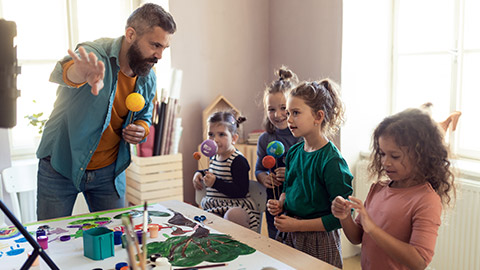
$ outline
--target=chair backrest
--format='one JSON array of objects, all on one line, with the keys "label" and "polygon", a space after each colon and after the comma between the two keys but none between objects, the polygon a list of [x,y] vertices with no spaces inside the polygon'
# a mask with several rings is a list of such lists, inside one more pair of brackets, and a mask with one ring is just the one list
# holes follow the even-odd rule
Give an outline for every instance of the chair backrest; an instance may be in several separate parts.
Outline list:
[{"label": "chair backrest", "polygon": [[35,191],[37,188],[37,173],[38,163],[28,163],[30,164],[25,164],[13,166],[5,169],[1,173],[4,189],[10,196],[12,204],[12,212],[19,221],[22,222],[21,216],[20,205],[18,198],[18,193],[20,192]]},{"label": "chair backrest", "polygon": [[253,180],[250,180],[249,187],[249,191],[251,199],[253,200],[260,214],[259,226],[258,227],[256,232],[261,233],[262,222],[263,220],[263,215],[266,209],[266,205],[267,197],[266,189],[262,184],[257,181]]},{"label": "chair backrest", "polygon": [[[267,198],[266,189],[262,184],[257,181],[253,180],[249,180],[249,192],[251,197],[254,201],[259,212],[262,213],[266,210],[266,200]],[[202,198],[206,195],[206,189],[204,188],[201,190],[195,190],[195,199],[196,203],[200,206]]]},{"label": "chair backrest", "polygon": [[267,197],[266,189],[262,184],[257,181],[253,180],[250,180],[249,187],[249,192],[251,197],[255,203],[258,211],[260,211],[261,216],[266,209],[266,205]]},{"label": "chair backrest", "polygon": [[202,190],[195,190],[195,200],[198,206],[200,207],[202,199],[202,198],[206,196],[206,192],[205,185]]}]

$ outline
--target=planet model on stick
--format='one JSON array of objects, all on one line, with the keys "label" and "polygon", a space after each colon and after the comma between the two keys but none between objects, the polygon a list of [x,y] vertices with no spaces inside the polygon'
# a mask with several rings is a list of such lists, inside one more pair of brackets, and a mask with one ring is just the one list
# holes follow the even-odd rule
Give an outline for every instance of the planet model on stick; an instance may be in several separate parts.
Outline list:
[{"label": "planet model on stick", "polygon": [[126,102],[126,105],[127,109],[133,112],[137,112],[143,109],[145,105],[145,100],[143,96],[141,94],[137,93],[132,93],[128,95],[125,102]]},{"label": "planet model on stick", "polygon": [[271,141],[267,146],[267,154],[273,156],[274,158],[278,158],[282,156],[284,154],[285,150],[284,144],[279,141]]},{"label": "planet model on stick", "polygon": [[209,157],[209,158],[213,156],[217,153],[217,149],[218,149],[217,145],[214,140],[208,139],[201,143],[200,149],[202,153],[203,154],[207,157]]},{"label": "planet model on stick", "polygon": [[201,154],[199,152],[195,152],[194,151],[193,156],[195,160],[200,160],[201,158]]},{"label": "planet model on stick", "polygon": [[262,160],[262,164],[265,168],[270,169],[274,167],[276,163],[276,161],[274,157],[270,155],[265,156]]},{"label": "planet model on stick", "polygon": [[[137,93],[132,93],[128,95],[125,101],[127,109],[133,112],[137,112],[143,109],[145,105],[145,100],[143,96],[141,94]],[[132,122],[133,114],[134,113],[132,113],[128,122],[129,124]]]}]

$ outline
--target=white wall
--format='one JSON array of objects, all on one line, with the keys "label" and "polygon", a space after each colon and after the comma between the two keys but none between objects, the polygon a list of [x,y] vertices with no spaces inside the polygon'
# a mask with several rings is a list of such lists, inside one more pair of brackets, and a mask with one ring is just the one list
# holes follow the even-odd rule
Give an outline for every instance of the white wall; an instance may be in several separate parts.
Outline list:
[{"label": "white wall", "polygon": [[8,129],[4,128],[0,128],[0,171],[11,166],[10,151],[10,142],[8,133]]}]

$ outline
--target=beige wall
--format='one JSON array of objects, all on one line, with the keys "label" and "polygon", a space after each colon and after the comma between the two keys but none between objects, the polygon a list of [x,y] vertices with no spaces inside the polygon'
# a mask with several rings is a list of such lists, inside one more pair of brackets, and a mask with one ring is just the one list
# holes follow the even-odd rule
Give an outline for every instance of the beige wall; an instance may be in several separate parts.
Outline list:
[{"label": "beige wall", "polygon": [[[184,155],[183,169],[184,177],[184,197],[187,202],[194,203],[194,191],[190,181],[197,164],[191,155],[202,141],[202,111],[216,97],[221,94],[231,101],[248,119],[244,127],[246,132],[260,128],[263,115],[261,97],[264,86],[273,79],[273,71],[283,63],[295,71],[301,79],[329,77],[340,81],[341,44],[341,1],[327,0],[306,0],[300,1],[278,0],[175,0],[170,2],[170,11],[178,24],[178,29],[171,43],[172,67],[183,70],[183,82],[180,100],[183,131],[180,150]],[[250,164],[253,170],[254,164]]]},{"label": "beige wall", "polygon": [[340,78],[341,52],[342,24],[342,1],[330,0],[304,0],[300,1],[282,0],[270,1],[270,6],[269,10],[270,16],[270,39],[271,43],[269,48],[270,66],[271,71],[283,64],[287,65],[298,75],[301,80],[314,80],[329,77],[339,82]]}]

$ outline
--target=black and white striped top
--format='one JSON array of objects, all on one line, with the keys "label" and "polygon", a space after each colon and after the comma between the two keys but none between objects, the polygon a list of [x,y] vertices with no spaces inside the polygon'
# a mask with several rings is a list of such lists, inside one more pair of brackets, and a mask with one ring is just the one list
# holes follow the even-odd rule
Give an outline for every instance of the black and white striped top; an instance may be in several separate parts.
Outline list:
[{"label": "black and white striped top", "polygon": [[250,166],[244,156],[237,150],[226,160],[218,160],[216,155],[210,161],[209,171],[213,173],[216,177],[215,184],[211,187],[206,187],[206,196],[201,200],[201,205],[204,210],[218,215],[224,217],[225,213],[231,208],[238,207],[245,210],[249,219],[249,228],[258,232],[260,225],[260,214],[256,208],[254,201],[250,198],[249,189],[249,174]]},{"label": "black and white striped top", "polygon": [[216,181],[212,187],[206,187],[206,193],[207,197],[220,198],[246,198],[248,194],[249,180],[249,173],[250,167],[245,157],[237,150],[234,151],[230,157],[225,160],[219,160],[216,154],[210,161],[209,171],[213,173],[216,177]]}]

